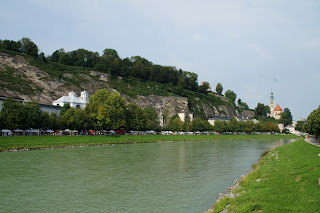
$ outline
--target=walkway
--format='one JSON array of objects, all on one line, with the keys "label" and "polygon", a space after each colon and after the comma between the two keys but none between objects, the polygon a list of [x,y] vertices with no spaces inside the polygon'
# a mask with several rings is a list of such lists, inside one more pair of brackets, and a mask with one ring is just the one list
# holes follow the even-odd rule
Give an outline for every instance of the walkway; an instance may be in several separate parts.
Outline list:
[{"label": "walkway", "polygon": [[311,138],[306,138],[305,141],[306,142],[313,145],[320,147],[320,140],[315,140],[314,138],[310,137]]}]

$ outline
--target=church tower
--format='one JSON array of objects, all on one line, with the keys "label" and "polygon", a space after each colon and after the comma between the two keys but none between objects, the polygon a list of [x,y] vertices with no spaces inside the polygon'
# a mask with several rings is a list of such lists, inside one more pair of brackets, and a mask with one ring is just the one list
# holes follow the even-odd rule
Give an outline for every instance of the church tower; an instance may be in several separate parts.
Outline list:
[{"label": "church tower", "polygon": [[274,96],[272,91],[271,89],[270,102],[270,117],[274,117]]}]

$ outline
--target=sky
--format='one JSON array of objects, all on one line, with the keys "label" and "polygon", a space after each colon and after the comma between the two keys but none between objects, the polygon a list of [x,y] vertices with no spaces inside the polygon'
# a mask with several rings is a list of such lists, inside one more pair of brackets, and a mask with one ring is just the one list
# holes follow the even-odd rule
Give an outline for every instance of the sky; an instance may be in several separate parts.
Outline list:
[{"label": "sky", "polygon": [[199,82],[208,81],[213,89],[220,82],[225,90],[233,90],[241,100],[247,103],[250,108],[255,108],[258,102],[269,105],[271,89],[275,97],[275,104],[279,104],[282,109],[289,108],[295,120],[306,117],[320,105],[320,0],[199,0],[195,1],[187,0],[163,0],[159,1],[145,0],[37,0],[11,0],[2,2],[0,9],[0,39],[19,40],[23,37],[27,37],[37,44],[40,50],[48,55],[61,48],[70,51],[81,48],[100,53],[107,48],[115,49],[121,58],[136,56],[141,56],[156,64],[167,66],[174,66],[185,71],[197,73]]}]

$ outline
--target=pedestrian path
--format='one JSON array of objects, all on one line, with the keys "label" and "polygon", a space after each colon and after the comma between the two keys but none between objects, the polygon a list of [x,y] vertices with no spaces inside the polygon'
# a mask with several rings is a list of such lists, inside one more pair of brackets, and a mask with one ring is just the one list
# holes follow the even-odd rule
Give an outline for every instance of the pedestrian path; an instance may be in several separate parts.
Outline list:
[{"label": "pedestrian path", "polygon": [[313,145],[320,147],[320,140],[315,140],[314,138],[310,137],[311,138],[306,138],[305,141],[306,142]]}]

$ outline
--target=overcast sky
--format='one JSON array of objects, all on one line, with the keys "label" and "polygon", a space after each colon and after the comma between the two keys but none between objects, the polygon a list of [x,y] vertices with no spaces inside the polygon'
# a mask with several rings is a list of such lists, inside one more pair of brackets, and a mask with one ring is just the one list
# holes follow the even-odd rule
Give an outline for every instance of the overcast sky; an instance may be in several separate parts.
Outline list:
[{"label": "overcast sky", "polygon": [[199,81],[208,81],[214,89],[217,83],[221,83],[225,91],[229,89],[234,91],[242,101],[247,102],[250,108],[255,108],[258,102],[269,105],[270,91],[273,90],[276,104],[290,109],[295,120],[307,117],[320,103],[320,0],[314,0],[199,0],[195,1],[183,0],[163,0],[159,1],[145,0],[12,0],[1,2],[0,13],[0,39],[19,40],[23,37],[28,37],[47,55],[62,47],[67,51],[75,50],[81,48],[101,53],[106,48],[114,48],[122,58],[138,55],[147,59],[155,64],[175,66],[183,70],[197,73]]}]

